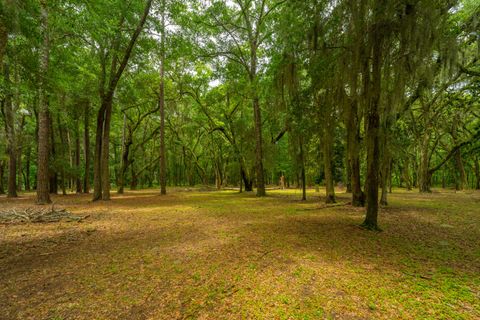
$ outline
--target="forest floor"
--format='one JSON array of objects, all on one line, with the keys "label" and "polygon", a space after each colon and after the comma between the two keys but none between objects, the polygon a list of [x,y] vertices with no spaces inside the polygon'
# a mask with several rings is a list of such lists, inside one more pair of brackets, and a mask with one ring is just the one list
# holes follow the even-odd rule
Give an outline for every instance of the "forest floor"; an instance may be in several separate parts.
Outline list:
[{"label": "forest floor", "polygon": [[[390,195],[390,206],[381,209],[379,220],[383,232],[371,232],[358,227],[364,217],[364,210],[348,206],[348,194],[339,193],[339,206],[325,207],[319,193],[309,190],[309,201],[300,202],[300,190],[274,190],[265,198],[257,198],[252,194],[224,191],[220,192],[176,191],[162,197],[155,189],[114,195],[112,201],[92,203],[89,195],[54,196],[55,207],[67,209],[75,214],[89,217],[80,222],[37,223],[0,225],[0,319],[315,319],[480,319],[480,192],[460,192],[444,191],[426,195],[398,190]],[[14,201],[0,196],[0,210],[33,207],[34,194],[23,194]]]}]

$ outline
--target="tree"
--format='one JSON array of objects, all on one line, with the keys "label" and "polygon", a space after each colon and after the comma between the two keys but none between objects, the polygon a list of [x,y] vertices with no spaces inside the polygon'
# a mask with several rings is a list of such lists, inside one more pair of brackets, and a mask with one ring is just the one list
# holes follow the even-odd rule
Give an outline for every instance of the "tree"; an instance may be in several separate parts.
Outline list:
[{"label": "tree", "polygon": [[165,139],[165,43],[166,39],[165,20],[165,0],[162,0],[161,5],[161,32],[160,67],[160,77],[159,92],[158,105],[160,112],[160,189],[160,193],[165,196],[166,192],[166,162]]},{"label": "tree", "polygon": [[47,78],[49,67],[49,51],[50,49],[48,23],[48,9],[46,0],[40,0],[41,10],[41,33],[43,40],[40,52],[40,78],[39,101],[38,151],[37,188],[37,204],[46,204],[51,202],[49,194],[48,182],[49,158],[49,145],[48,141],[49,137],[49,117],[48,96],[47,87],[48,85]]},{"label": "tree", "polygon": [[[147,18],[152,4],[152,0],[148,0],[146,4],[140,19],[121,57],[119,56],[120,44],[120,36],[121,28],[125,20],[125,10],[122,13],[116,35],[112,43],[113,49],[110,53],[106,48],[102,48],[101,57],[101,67],[102,73],[100,79],[100,97],[101,105],[97,116],[96,135],[94,165],[94,191],[93,200],[110,200],[110,194],[109,147],[110,139],[110,127],[114,94],[120,79],[127,65],[137,40],[142,30]],[[107,76],[107,57],[111,55],[111,63],[110,70]]]}]

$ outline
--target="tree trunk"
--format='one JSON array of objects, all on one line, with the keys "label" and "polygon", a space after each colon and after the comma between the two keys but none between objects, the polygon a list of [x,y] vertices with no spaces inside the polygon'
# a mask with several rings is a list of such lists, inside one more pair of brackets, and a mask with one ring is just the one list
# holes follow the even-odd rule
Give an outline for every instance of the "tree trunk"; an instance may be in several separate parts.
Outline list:
[{"label": "tree trunk", "polygon": [[102,196],[102,182],[101,184],[102,178],[101,170],[102,140],[103,128],[105,113],[105,107],[103,103],[98,113],[97,118],[95,142],[94,163],[94,184],[93,201],[101,200]]},{"label": "tree trunk", "polygon": [[389,164],[388,179],[388,183],[389,193],[392,193],[393,185],[393,179],[394,163],[392,159]]},{"label": "tree trunk", "polygon": [[[16,180],[17,169],[16,148],[14,140],[14,131],[12,122],[8,121],[11,124],[8,124],[9,129],[8,148],[9,161],[8,172],[8,185],[7,196],[10,198],[17,197],[17,193]],[[14,112],[9,112],[12,114]],[[8,101],[6,104],[8,105]],[[8,107],[5,108],[8,109]]]},{"label": "tree trunk", "polygon": [[25,189],[26,191],[30,191],[31,190],[30,175],[31,155],[31,148],[29,145],[27,151],[26,155],[25,174]]},{"label": "tree trunk", "polygon": [[1,195],[5,194],[4,183],[4,173],[5,165],[4,161],[0,160],[0,195]]},{"label": "tree trunk", "polygon": [[90,133],[89,126],[89,101],[87,100],[85,101],[84,110],[84,153],[85,169],[83,183],[83,193],[89,193],[90,189],[90,136],[89,131]]},{"label": "tree trunk", "polygon": [[380,204],[386,206],[388,205],[387,194],[388,188],[388,184],[390,173],[390,161],[388,153],[383,155],[388,159],[383,159],[383,167],[381,173],[381,185],[382,191],[381,195]]},{"label": "tree trunk", "polygon": [[427,172],[421,172],[421,178],[419,181],[419,191],[422,193],[431,193],[431,180],[432,176],[430,172],[427,169]]},{"label": "tree trunk", "polygon": [[[62,164],[60,170],[62,195],[66,195],[67,178],[65,172],[65,165],[64,165],[66,158],[66,152],[69,156],[69,163],[70,167],[74,167],[72,165],[70,141],[69,133],[68,129],[62,127],[59,115],[57,113],[57,122],[58,130],[60,137],[61,141],[58,152],[59,154],[59,158],[62,159]],[[53,140],[54,138],[52,129],[52,144],[54,143]],[[67,147],[65,147],[68,146],[68,150]]]},{"label": "tree trunk", "polygon": [[122,138],[122,146],[121,150],[122,154],[120,161],[120,171],[118,175],[118,182],[117,180],[118,188],[117,193],[119,194],[123,194],[124,192],[125,177],[127,166],[128,158],[128,154],[126,142],[127,140],[126,136],[127,124],[127,117],[125,113],[124,113],[123,117]]},{"label": "tree trunk", "polygon": [[110,200],[110,174],[109,165],[110,151],[109,146],[111,119],[112,111],[113,97],[108,97],[105,103],[105,114],[103,130],[101,149],[101,182],[102,196],[102,200]]},{"label": "tree trunk", "polygon": [[76,192],[77,194],[82,193],[82,183],[80,173],[80,156],[81,152],[80,141],[80,131],[78,121],[79,123],[79,119],[77,119],[76,130],[75,135],[76,133],[75,142],[75,155],[76,181],[75,186],[76,184]]},{"label": "tree trunk", "polygon": [[49,144],[48,142],[49,138],[48,96],[46,90],[46,76],[48,71],[49,57],[48,17],[48,13],[46,0],[41,0],[41,33],[43,37],[43,43],[41,48],[40,61],[40,75],[39,106],[39,121],[38,144],[37,178],[37,203],[42,204],[51,203],[48,187],[48,176]]},{"label": "tree trunk", "polygon": [[166,38],[165,21],[165,0],[162,0],[161,3],[162,8],[161,19],[161,51],[160,72],[160,76],[159,97],[158,102],[160,114],[160,180],[160,194],[165,196],[166,192],[166,162],[165,139],[165,42]]},{"label": "tree trunk", "polygon": [[[455,171],[456,171],[454,175],[456,180],[456,190],[463,190],[467,184],[465,170],[463,162],[461,153],[461,149],[457,149],[454,154]],[[457,145],[458,143],[458,139],[457,135],[458,125],[460,121],[458,113],[454,118],[453,126],[451,135],[453,139],[454,144]]]},{"label": "tree trunk", "polygon": [[16,168],[17,174],[17,181],[16,185],[17,189],[18,192],[22,191],[23,181],[22,159],[22,146],[18,146],[17,159],[17,164]]},{"label": "tree trunk", "polygon": [[480,162],[478,157],[475,157],[474,162],[474,167],[476,179],[475,189],[478,190],[480,190]]},{"label": "tree trunk", "polygon": [[380,173],[381,181],[380,180],[382,192],[381,193],[380,204],[384,206],[388,205],[387,195],[388,193],[388,185],[390,173],[390,169],[391,159],[390,151],[388,147],[389,139],[389,133],[390,123],[388,114],[384,114],[385,118],[381,126],[379,133],[382,136],[378,138],[381,139],[381,169]]},{"label": "tree trunk", "polygon": [[428,150],[429,142],[429,138],[428,134],[425,134],[422,140],[420,154],[420,164],[418,170],[418,181],[419,191],[422,193],[431,193],[431,174],[429,170],[429,154]]},{"label": "tree trunk", "polygon": [[303,147],[303,137],[300,137],[300,141],[299,145],[300,149],[300,162],[301,170],[302,190],[302,201],[306,201],[306,184],[305,165],[305,157]]},{"label": "tree trunk", "polygon": [[[256,44],[254,39],[250,39],[251,44],[250,57],[250,73],[249,77],[253,92],[252,93],[252,101],[254,114],[255,140],[255,153],[256,181],[257,191],[256,195],[260,197],[266,195],[264,178],[263,159],[263,148],[262,127],[261,112],[258,94],[256,86],[257,86],[257,51]],[[247,185],[245,185],[245,189],[247,190]]]},{"label": "tree trunk", "polygon": [[247,171],[245,161],[240,153],[240,152],[236,146],[235,147],[236,153],[238,162],[239,162],[241,178],[243,182],[244,186],[245,192],[252,192],[253,190],[253,180],[250,176],[249,172]]},{"label": "tree trunk", "polygon": [[134,167],[132,163],[131,168],[131,177],[130,186],[130,190],[136,190],[136,189],[138,182],[138,177],[134,170]]},{"label": "tree trunk", "polygon": [[243,179],[242,174],[242,170],[240,167],[240,174],[239,189],[239,193],[242,193],[243,191]]},{"label": "tree trunk", "polygon": [[[62,144],[61,147],[61,157],[65,160],[64,163],[66,163],[67,156],[68,154],[68,158],[69,168],[72,169],[75,167],[74,158],[75,160],[75,153],[72,147],[72,140],[70,132],[68,128],[62,129],[60,124],[60,120],[58,120],[61,139]],[[71,192],[74,192],[73,187],[74,183],[72,174],[65,175],[65,166],[62,165],[62,177],[65,176],[66,183],[62,181],[62,183],[67,185]],[[65,142],[64,131],[65,132],[66,140]]]},{"label": "tree trunk", "polygon": [[249,176],[245,168],[242,165],[241,170],[241,176],[243,181],[245,192],[252,192],[253,190],[253,179],[249,177]]},{"label": "tree trunk", "polygon": [[[348,151],[347,151],[345,161],[345,177],[344,182],[346,186],[346,193],[352,193],[351,176],[352,176],[351,169],[351,163],[350,163]],[[347,142],[347,148],[348,150],[348,140]]]},{"label": "tree trunk", "polygon": [[[261,110],[260,112],[259,98],[255,95],[253,103],[254,114],[255,128],[255,135],[256,147],[255,151],[256,159],[256,174],[257,196],[266,196],[264,177],[263,160],[263,150],[262,133]],[[247,185],[244,186],[247,192]]]},{"label": "tree trunk", "polygon": [[[253,191],[253,180],[250,175],[246,167],[245,159],[242,155],[234,137],[234,135],[232,132],[232,138],[228,140],[231,142],[233,149],[234,147],[235,156],[239,164],[241,181],[244,185],[245,192],[249,192]],[[242,185],[240,185],[241,190],[242,189]]]},{"label": "tree trunk", "polygon": [[366,84],[365,88],[367,100],[366,119],[366,139],[367,161],[366,188],[366,200],[367,204],[366,217],[363,224],[366,228],[376,230],[378,229],[378,195],[379,183],[378,179],[379,167],[379,139],[380,119],[379,108],[381,89],[382,41],[381,26],[379,22],[382,10],[380,5],[377,3],[374,14],[378,22],[373,26],[372,37],[372,53],[371,70],[368,62],[366,63],[365,74],[365,80]]},{"label": "tree trunk", "polygon": [[128,136],[125,139],[124,144],[121,161],[121,166],[119,174],[119,180],[118,191],[119,195],[124,193],[124,189],[126,178],[128,167],[130,164],[129,155],[130,147],[133,143],[132,138],[132,134],[129,130]]},{"label": "tree trunk", "polygon": [[222,182],[221,173],[218,167],[215,170],[215,182],[216,188],[217,190],[221,190],[222,186]]},{"label": "tree trunk", "polygon": [[[22,134],[25,126],[25,115],[23,114],[21,119],[19,128],[18,129],[18,134],[16,134],[16,149],[17,163],[16,167],[17,175],[17,182],[16,184],[17,190],[19,193],[22,189],[23,183],[22,156],[23,152],[23,138]],[[17,88],[16,97],[15,99],[17,108],[19,108],[20,104],[20,99],[18,90]],[[17,82],[18,84],[18,80],[17,78]]]},{"label": "tree trunk", "polygon": [[[6,21],[4,17],[0,15],[0,71],[3,71],[4,64],[3,61],[3,57],[5,53],[8,41],[8,31],[7,27],[4,22]],[[5,164],[4,162],[0,160],[0,194],[5,194],[4,185],[4,174]],[[3,106],[4,100],[2,103],[2,112],[3,110]]]},{"label": "tree trunk", "polygon": [[412,184],[410,174],[410,164],[408,158],[409,157],[407,157],[404,162],[404,167],[402,171],[403,177],[404,182],[405,180],[406,188],[408,191],[412,190]]},{"label": "tree trunk", "polygon": [[[0,69],[2,68],[3,64],[3,58],[6,51],[7,46],[8,42],[8,37],[9,33],[6,24],[5,25],[6,20],[2,13],[0,13]],[[2,4],[3,6],[3,1]]]},{"label": "tree trunk", "polygon": [[[50,158],[56,160],[55,136],[54,131],[54,121],[51,116],[51,115],[50,111],[47,115],[48,119],[49,129],[48,133],[50,137],[50,145],[49,143],[50,151]],[[49,171],[49,193],[53,194],[57,194],[58,192],[58,175],[56,169],[58,168],[51,168]]]},{"label": "tree trunk", "polygon": [[355,99],[350,105],[350,109],[347,114],[347,144],[348,162],[350,169],[350,181],[352,193],[352,206],[357,207],[363,207],[365,204],[365,195],[361,188],[360,163],[360,137],[358,113],[358,103]]},{"label": "tree trunk", "polygon": [[13,109],[11,88],[10,87],[10,82],[9,65],[5,63],[4,68],[4,77],[6,93],[3,101],[2,102],[2,112],[4,117],[6,137],[7,137],[7,151],[9,160],[8,171],[8,186],[7,195],[9,198],[13,197],[17,197],[17,185],[16,181],[17,175],[17,149],[15,135],[15,113]]},{"label": "tree trunk", "polygon": [[455,162],[456,172],[455,176],[457,181],[456,184],[456,190],[463,190],[467,184],[467,182],[465,170],[460,150],[455,151]]},{"label": "tree trunk", "polygon": [[334,126],[333,122],[335,121],[332,113],[333,111],[329,105],[325,105],[324,108],[325,111],[323,115],[324,124],[323,129],[323,146],[324,166],[324,170],[326,190],[326,196],[325,203],[336,203],[334,186],[333,169],[332,162],[333,164],[333,151],[334,139],[333,134]]}]

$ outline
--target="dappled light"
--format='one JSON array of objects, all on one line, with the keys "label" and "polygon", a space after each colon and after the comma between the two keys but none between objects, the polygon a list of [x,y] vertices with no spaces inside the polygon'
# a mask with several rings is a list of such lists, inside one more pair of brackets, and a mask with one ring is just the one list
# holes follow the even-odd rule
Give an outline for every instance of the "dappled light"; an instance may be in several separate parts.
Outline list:
[{"label": "dappled light", "polygon": [[146,319],[303,319],[480,319],[480,0],[1,0],[0,5],[0,320]]}]

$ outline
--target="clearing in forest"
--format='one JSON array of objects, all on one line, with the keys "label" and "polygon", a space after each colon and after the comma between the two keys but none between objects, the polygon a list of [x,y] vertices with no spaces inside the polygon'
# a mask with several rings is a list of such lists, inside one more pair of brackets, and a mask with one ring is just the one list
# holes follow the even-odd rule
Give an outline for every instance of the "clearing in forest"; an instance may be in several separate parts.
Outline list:
[{"label": "clearing in forest", "polygon": [[[232,191],[214,192],[173,192],[163,197],[155,190],[126,193],[107,202],[92,203],[87,195],[53,196],[57,209],[65,208],[77,216],[90,216],[78,222],[0,224],[0,319],[365,319],[423,319],[480,319],[480,192],[453,193],[444,191],[426,195],[395,190],[390,199],[390,206],[381,209],[379,221],[384,232],[370,232],[358,227],[364,217],[364,210],[345,205],[326,207],[319,199],[320,195],[309,190],[307,202],[298,201],[301,192],[290,190],[271,191],[266,199]],[[25,194],[16,199],[0,198],[1,210],[31,208],[34,194]],[[347,203],[351,197],[339,192],[338,201]]]}]

